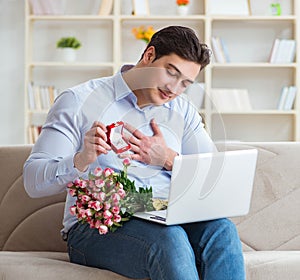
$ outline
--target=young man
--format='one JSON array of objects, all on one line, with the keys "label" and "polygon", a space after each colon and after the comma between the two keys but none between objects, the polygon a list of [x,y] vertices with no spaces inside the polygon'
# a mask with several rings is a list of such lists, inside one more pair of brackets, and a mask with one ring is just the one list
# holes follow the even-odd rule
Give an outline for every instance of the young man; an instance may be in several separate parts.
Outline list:
[{"label": "young man", "polygon": [[[215,146],[203,127],[202,121],[197,111],[181,94],[196,78],[198,74],[210,61],[210,51],[205,44],[201,44],[193,31],[189,28],[178,26],[171,26],[158,31],[152,38],[136,66],[125,66],[114,76],[92,80],[64,91],[57,99],[49,114],[40,136],[24,166],[24,178],[26,191],[33,197],[47,196],[65,191],[67,183],[97,167],[110,167],[116,170],[122,169],[122,157],[129,157],[135,162],[129,170],[129,177],[134,179],[137,187],[152,186],[154,197],[167,198],[173,159],[178,154],[188,154],[215,151]],[[243,258],[240,241],[234,225],[229,220],[224,219],[174,226],[164,226],[133,218],[115,232],[100,236],[98,230],[89,228],[89,225],[78,224],[75,217],[69,213],[69,207],[74,204],[74,199],[68,193],[66,202],[63,232],[68,235],[68,247],[71,262],[84,265],[108,269],[131,278],[150,278],[154,280],[167,280],[225,279],[234,279],[241,280],[245,278]],[[132,146],[130,152],[119,156],[113,152],[107,143],[106,126],[120,120],[124,121],[129,135],[128,140]]]}]

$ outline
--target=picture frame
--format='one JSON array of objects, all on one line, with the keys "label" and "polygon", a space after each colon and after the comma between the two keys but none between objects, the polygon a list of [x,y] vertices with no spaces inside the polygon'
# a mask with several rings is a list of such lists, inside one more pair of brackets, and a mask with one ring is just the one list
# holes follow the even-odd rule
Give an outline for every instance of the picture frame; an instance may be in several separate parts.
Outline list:
[{"label": "picture frame", "polygon": [[209,3],[208,11],[209,9],[209,14],[214,15],[228,15],[233,16],[231,15],[236,15],[241,16],[239,15],[246,16],[251,14],[250,0],[225,0],[227,1],[221,0],[211,0]]},{"label": "picture frame", "polygon": [[150,14],[149,5],[149,1],[147,0],[132,0],[132,4],[133,8],[132,14],[136,16],[148,16]]}]

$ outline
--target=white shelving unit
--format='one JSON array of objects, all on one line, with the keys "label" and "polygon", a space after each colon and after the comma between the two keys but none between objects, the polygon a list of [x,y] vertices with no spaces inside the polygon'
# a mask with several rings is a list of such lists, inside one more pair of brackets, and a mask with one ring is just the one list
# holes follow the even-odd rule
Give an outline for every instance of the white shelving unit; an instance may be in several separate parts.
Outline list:
[{"label": "white shelving unit", "polygon": [[[114,0],[112,15],[98,16],[96,9],[74,9],[64,15],[32,15],[28,0],[26,0],[25,11],[26,28],[25,45],[26,50],[25,73],[25,89],[30,82],[42,85],[50,84],[62,89],[95,77],[110,75],[116,72],[123,63],[136,63],[145,47],[144,42],[135,40],[131,32],[132,27],[152,25],[156,30],[168,25],[184,25],[192,27],[203,41],[211,47],[211,36],[218,36],[223,38],[230,55],[230,63],[217,63],[213,61],[198,77],[198,81],[205,84],[206,92],[204,106],[198,109],[205,118],[206,127],[214,140],[269,141],[300,141],[299,118],[300,98],[296,98],[293,109],[286,111],[276,110],[282,87],[293,85],[300,89],[299,65],[300,61],[297,55],[294,63],[272,64],[268,62],[273,42],[276,38],[293,39],[298,43],[300,36],[300,14],[297,0],[290,0],[282,1],[282,16],[269,16],[262,7],[268,7],[270,1],[250,0],[256,7],[252,10],[254,14],[245,16],[211,15],[209,11],[209,6],[213,0],[191,0],[189,16],[176,16],[176,0],[159,1],[149,0],[150,16],[131,16],[132,6],[131,0]],[[240,112],[235,111],[225,112],[216,111],[211,102],[211,92],[212,88],[247,88],[253,110]],[[69,34],[82,38],[83,46],[78,52],[78,60],[73,63],[62,62],[58,56],[54,45],[59,38]],[[34,114],[46,114],[47,110],[28,110],[28,93],[25,92],[25,119],[26,135],[28,135],[29,126],[34,123]],[[77,0],[70,5],[86,7],[87,3],[91,6],[95,7],[101,3],[96,0],[85,1]],[[296,53],[300,53],[300,48],[298,44]]]}]

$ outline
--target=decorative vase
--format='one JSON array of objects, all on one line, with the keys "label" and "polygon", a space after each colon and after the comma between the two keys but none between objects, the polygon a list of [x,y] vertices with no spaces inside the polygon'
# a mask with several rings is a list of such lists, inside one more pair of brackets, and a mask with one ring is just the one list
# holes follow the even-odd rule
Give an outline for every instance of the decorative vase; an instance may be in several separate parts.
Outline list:
[{"label": "decorative vase", "polygon": [[178,6],[177,7],[177,14],[181,16],[186,16],[188,13],[188,5],[180,5]]},{"label": "decorative vase", "polygon": [[68,62],[72,62],[76,61],[76,50],[73,48],[63,48],[62,51],[62,57],[63,61]]}]

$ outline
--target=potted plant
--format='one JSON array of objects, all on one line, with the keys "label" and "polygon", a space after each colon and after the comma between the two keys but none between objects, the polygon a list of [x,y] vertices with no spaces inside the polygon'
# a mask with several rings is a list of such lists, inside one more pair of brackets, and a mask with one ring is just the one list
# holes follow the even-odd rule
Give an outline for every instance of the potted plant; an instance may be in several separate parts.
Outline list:
[{"label": "potted plant", "polygon": [[182,16],[187,15],[188,11],[188,8],[189,0],[176,0],[177,8],[177,14]]},{"label": "potted plant", "polygon": [[63,37],[57,41],[56,46],[58,48],[59,48],[63,50],[63,60],[67,62],[71,62],[76,60],[76,50],[80,48],[81,47],[81,43],[77,38],[73,37]]}]

